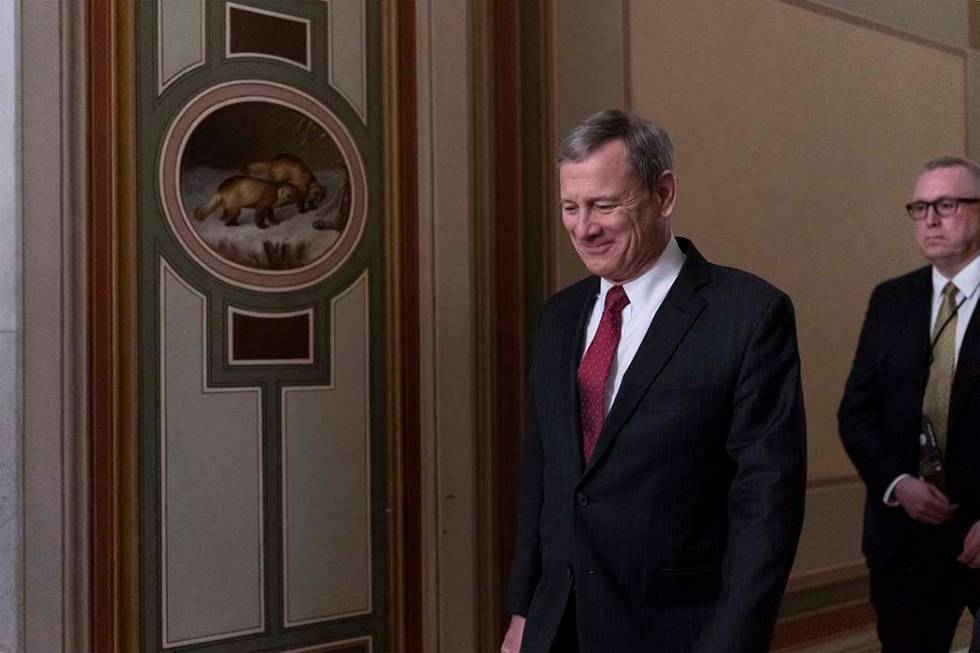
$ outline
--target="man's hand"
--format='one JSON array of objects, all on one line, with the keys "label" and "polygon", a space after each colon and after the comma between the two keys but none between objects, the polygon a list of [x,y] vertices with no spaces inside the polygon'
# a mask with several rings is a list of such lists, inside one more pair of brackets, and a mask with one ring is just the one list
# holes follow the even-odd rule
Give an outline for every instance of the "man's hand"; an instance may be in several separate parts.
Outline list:
[{"label": "man's hand", "polygon": [[[939,524],[949,521],[954,515],[958,506],[949,503],[948,498],[934,485],[916,478],[909,476],[899,481],[894,490],[894,496],[911,518],[922,523],[931,524]],[[980,539],[980,533],[976,536]]]},{"label": "man's hand", "polygon": [[964,541],[964,547],[962,552],[956,560],[974,569],[980,568],[980,521],[973,524]]},{"label": "man's hand", "polygon": [[501,653],[519,653],[523,637],[523,633],[526,621],[526,618],[518,615],[512,615],[511,620],[505,635],[501,648]]}]

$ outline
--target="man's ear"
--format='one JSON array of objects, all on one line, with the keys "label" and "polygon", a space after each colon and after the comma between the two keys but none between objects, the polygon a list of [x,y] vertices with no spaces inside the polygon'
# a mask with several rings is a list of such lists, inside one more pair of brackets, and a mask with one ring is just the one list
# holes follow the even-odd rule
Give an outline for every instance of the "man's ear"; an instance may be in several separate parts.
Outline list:
[{"label": "man's ear", "polygon": [[658,199],[660,206],[660,216],[667,219],[672,214],[676,202],[677,184],[677,179],[673,171],[668,169],[662,173],[657,183],[654,191]]}]

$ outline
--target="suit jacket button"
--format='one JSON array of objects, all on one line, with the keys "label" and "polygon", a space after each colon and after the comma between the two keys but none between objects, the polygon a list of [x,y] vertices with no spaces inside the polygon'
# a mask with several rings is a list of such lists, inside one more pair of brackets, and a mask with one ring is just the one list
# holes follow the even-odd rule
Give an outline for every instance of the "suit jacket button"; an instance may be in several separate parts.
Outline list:
[{"label": "suit jacket button", "polygon": [[570,564],[566,566],[565,571],[567,577],[572,578],[574,574],[573,568]]},{"label": "suit jacket button", "polygon": [[579,505],[583,507],[589,505],[589,497],[585,494],[580,492],[576,496],[576,500]]}]

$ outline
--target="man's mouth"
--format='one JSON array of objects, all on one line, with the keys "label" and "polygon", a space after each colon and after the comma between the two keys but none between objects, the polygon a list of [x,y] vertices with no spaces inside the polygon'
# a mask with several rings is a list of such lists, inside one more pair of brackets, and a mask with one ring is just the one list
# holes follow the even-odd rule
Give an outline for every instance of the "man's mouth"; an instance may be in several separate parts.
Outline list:
[{"label": "man's mouth", "polygon": [[604,253],[612,246],[613,242],[611,241],[602,241],[604,242],[588,243],[584,243],[580,242],[579,245],[580,249],[584,252],[592,255]]}]

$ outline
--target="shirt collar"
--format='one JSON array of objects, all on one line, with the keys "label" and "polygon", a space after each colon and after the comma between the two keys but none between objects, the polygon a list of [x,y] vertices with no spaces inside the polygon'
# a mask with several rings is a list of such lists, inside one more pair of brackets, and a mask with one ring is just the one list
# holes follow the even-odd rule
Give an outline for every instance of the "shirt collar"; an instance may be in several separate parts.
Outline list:
[{"label": "shirt collar", "polygon": [[934,293],[934,297],[940,296],[947,282],[952,281],[956,286],[958,291],[967,298],[972,296],[980,285],[980,255],[978,255],[965,267],[951,279],[945,278],[934,266],[932,269],[932,280]]},{"label": "shirt collar", "polygon": [[[672,282],[679,272],[685,260],[685,256],[674,236],[671,235],[664,249],[654,263],[638,277],[622,285],[630,301],[629,307],[642,313],[655,301],[658,289],[664,282]],[[603,277],[600,281],[599,305],[602,306],[607,292],[614,284]]]}]

